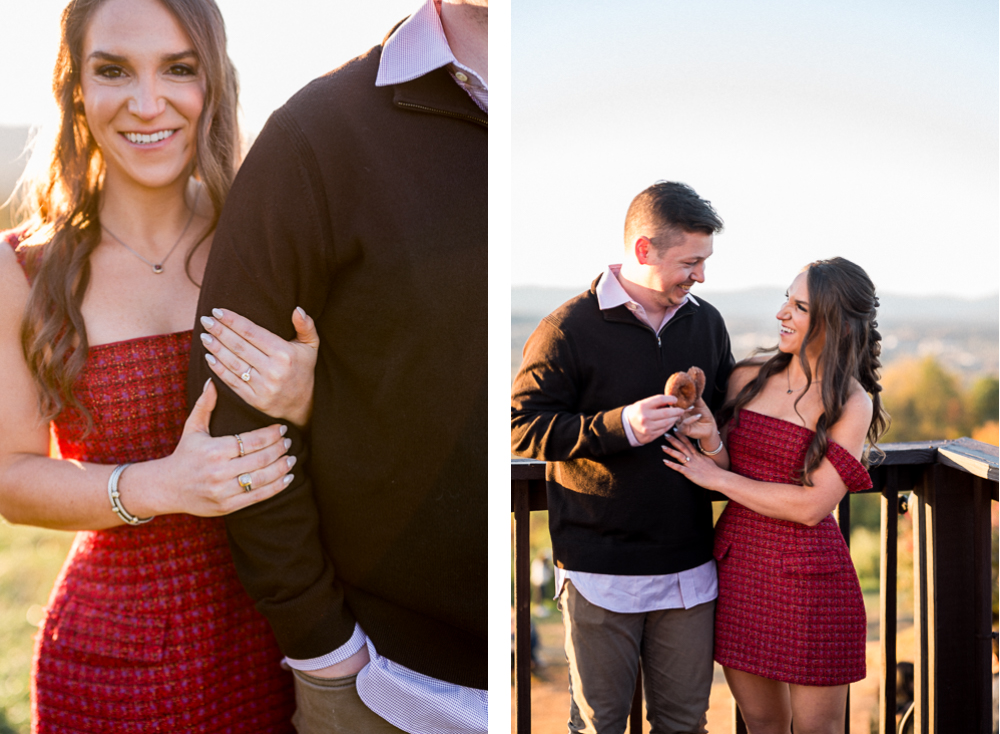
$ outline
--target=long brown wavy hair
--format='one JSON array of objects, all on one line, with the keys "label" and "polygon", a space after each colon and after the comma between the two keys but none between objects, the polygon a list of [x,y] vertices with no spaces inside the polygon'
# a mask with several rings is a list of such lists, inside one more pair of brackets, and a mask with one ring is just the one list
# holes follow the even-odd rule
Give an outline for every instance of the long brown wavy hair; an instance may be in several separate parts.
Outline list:
[{"label": "long brown wavy hair", "polygon": [[[881,336],[877,329],[876,315],[879,302],[873,283],[861,267],[843,258],[814,261],[806,267],[810,322],[798,354],[807,378],[806,388],[795,402],[796,409],[812,382],[811,370],[805,355],[809,343],[825,333],[825,340],[818,361],[822,375],[821,392],[823,411],[817,422],[815,435],[808,449],[800,477],[805,486],[812,486],[811,475],[819,466],[827,452],[829,428],[839,422],[850,391],[852,379],[857,380],[873,400],[873,413],[861,462],[868,467],[872,452],[880,453],[876,441],[889,427],[889,417],[881,402],[880,368]],[[760,393],[770,378],[786,369],[795,355],[779,352],[761,365],[757,377],[746,384],[733,400],[727,402],[720,411],[718,424],[723,425],[734,418],[738,421],[739,411]]]},{"label": "long brown wavy hair", "polygon": [[[70,406],[91,418],[72,392],[72,386],[87,357],[88,343],[81,307],[90,277],[89,257],[102,238],[99,211],[106,163],[87,125],[80,86],[83,43],[90,19],[105,0],[71,0],[62,13],[60,45],[53,75],[53,92],[59,107],[59,129],[50,153],[47,171],[20,184],[29,218],[24,228],[25,259],[33,283],[21,327],[22,350],[39,391],[40,412],[48,421]],[[184,267],[189,270],[192,254],[215,227],[239,162],[238,85],[235,69],[226,51],[226,36],[223,18],[214,0],[158,0],[176,17],[193,44],[206,85],[204,105],[197,127],[197,152],[194,177],[201,181],[214,208],[210,226],[187,254]]]}]

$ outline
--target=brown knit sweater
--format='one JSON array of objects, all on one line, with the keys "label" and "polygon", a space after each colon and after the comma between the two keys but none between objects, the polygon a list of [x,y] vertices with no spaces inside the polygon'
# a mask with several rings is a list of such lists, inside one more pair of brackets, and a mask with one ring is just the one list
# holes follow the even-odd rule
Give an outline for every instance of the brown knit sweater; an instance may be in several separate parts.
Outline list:
[{"label": "brown knit sweater", "polygon": [[[357,620],[383,656],[426,675],[460,685],[486,689],[486,547],[487,117],[442,69],[397,87],[375,88],[379,47],[302,89],[268,121],[238,175],[216,234],[199,304],[199,316],[215,308],[229,308],[287,339],[295,338],[289,317],[298,305],[316,319],[321,340],[312,423],[305,435],[290,427],[291,453],[300,458],[292,485],[277,496],[226,518],[239,576],[271,623],[284,654],[301,660],[323,655],[346,643]],[[217,381],[221,394],[212,422],[212,435],[232,434],[272,423]],[[208,375],[197,328],[193,342],[190,394],[195,399]]]}]

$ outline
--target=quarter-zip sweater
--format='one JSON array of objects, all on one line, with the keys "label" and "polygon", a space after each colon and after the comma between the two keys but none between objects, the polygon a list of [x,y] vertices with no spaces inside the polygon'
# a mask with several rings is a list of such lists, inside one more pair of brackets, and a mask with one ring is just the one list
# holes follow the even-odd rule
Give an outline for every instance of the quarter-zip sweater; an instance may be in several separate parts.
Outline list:
[{"label": "quarter-zip sweater", "polygon": [[550,530],[555,564],[576,571],[625,575],[677,574],[712,559],[712,511],[707,492],[664,465],[660,439],[636,448],[630,446],[622,421],[623,407],[663,391],[670,374],[699,365],[706,373],[705,400],[714,411],[721,406],[733,364],[729,336],[720,312],[699,296],[699,305],[685,303],[659,333],[637,319],[624,305],[600,311],[595,280],[589,291],[574,298],[545,318],[526,343],[523,361],[512,390],[512,449],[516,455],[549,461],[546,471]]},{"label": "quarter-zip sweater", "polygon": [[[468,572],[486,566],[487,116],[442,68],[405,83],[376,88],[380,46],[309,84],[271,117],[241,167],[215,237],[199,304],[199,315],[229,308],[286,339],[294,339],[290,316],[297,305],[315,318],[321,341],[309,431],[289,427],[295,479],[283,493],[225,518],[240,578],[271,623],[283,653],[300,661],[322,656],[348,642],[358,622],[381,656],[440,681],[486,689],[486,579]],[[216,437],[275,423],[250,408],[217,379],[220,394],[210,427]],[[198,326],[193,343],[190,395],[196,398],[208,376]]]}]

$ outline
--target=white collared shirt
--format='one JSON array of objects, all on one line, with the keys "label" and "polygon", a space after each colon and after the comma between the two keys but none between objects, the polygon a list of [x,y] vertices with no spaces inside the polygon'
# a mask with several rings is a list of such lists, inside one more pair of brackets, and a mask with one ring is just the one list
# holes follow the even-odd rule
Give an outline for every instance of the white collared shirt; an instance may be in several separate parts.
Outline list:
[{"label": "white collared shirt", "polygon": [[[665,609],[688,608],[717,599],[718,593],[716,562],[712,559],[699,566],[678,573],[640,576],[592,573],[555,567],[556,599],[560,596],[565,581],[572,580],[575,587],[589,602],[610,611],[622,613],[643,613]],[[689,301],[695,305],[700,305],[690,293],[680,305],[667,310],[657,328],[649,322],[644,308],[629,296],[618,279],[621,265],[609,265],[595,288],[599,307],[602,311],[624,305],[641,321],[658,334],[683,305]],[[622,422],[632,447],[639,446],[630,425],[627,407],[623,409]]]},{"label": "white collared shirt", "polygon": [[[690,302],[697,307],[701,304],[689,293],[682,302],[673,308],[667,309],[658,327],[654,327],[647,317],[644,307],[632,299],[621,284],[618,278],[621,268],[620,264],[609,265],[596,287],[596,293],[600,310],[606,310],[623,305],[638,319],[651,328],[656,334],[660,333],[665,326],[685,303]],[[635,406],[630,405],[623,408],[622,419],[626,435],[632,447],[637,447],[641,445],[635,436],[632,428],[630,410]]]},{"label": "white collared shirt", "polygon": [[404,83],[446,66],[452,78],[476,103],[484,112],[488,112],[488,86],[476,71],[457,61],[448,43],[434,0],[426,0],[419,10],[407,19],[386,42],[382,51],[376,82],[377,87]]}]

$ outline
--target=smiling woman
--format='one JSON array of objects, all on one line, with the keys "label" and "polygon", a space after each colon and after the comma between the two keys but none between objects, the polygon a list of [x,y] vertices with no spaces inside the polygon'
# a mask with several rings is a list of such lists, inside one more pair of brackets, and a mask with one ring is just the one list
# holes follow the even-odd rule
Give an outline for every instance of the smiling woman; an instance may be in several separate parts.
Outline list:
[{"label": "smiling woman", "polygon": [[[880,336],[875,318],[879,300],[869,276],[859,266],[840,257],[811,263],[794,280],[777,318],[781,322],[778,352],[767,361],[749,360],[735,366],[720,417],[727,452],[721,462],[701,455],[687,438],[667,437],[665,465],[700,486],[721,492],[730,500],[715,528],[714,555],[718,565],[719,594],[715,620],[715,660],[720,663],[749,728],[754,731],[787,731],[793,718],[796,731],[826,734],[843,731],[848,684],[865,678],[865,608],[849,551],[831,513],[846,493],[872,486],[866,470],[870,453],[887,426],[888,417],[881,406],[879,375]],[[712,433],[716,428],[713,417],[707,416]],[[790,639],[787,629],[800,631]]]},{"label": "smiling woman", "polygon": [[[27,248],[25,256],[39,284],[29,298],[26,335],[28,363],[37,368],[43,405],[50,416],[75,399],[69,388],[86,355],[72,347],[81,335],[89,345],[115,342],[131,337],[183,331],[192,324],[198,289],[192,277],[203,269],[212,233],[237,165],[238,145],[235,72],[225,53],[225,30],[215,5],[175,0],[168,6],[155,0],[91,0],[74,3],[64,17],[64,38],[54,76],[54,91],[63,111],[60,135],[51,155],[50,175],[41,178],[31,191],[30,204],[36,218],[25,227],[25,245],[46,244],[44,248]],[[49,306],[50,294],[79,278],[86,266],[89,282],[78,299]],[[166,269],[163,262],[181,244],[186,250],[185,266]],[[172,133],[158,143],[135,143],[126,136]],[[135,277],[151,270],[162,277],[148,283]],[[64,225],[76,219],[84,226],[67,230]]]},{"label": "smiling woman", "polygon": [[[211,437],[207,429],[217,392],[208,386],[188,416],[185,385],[195,309],[213,232],[238,163],[236,75],[227,55],[224,24],[213,0],[73,0],[64,11],[54,85],[62,122],[46,173],[29,185],[30,220],[0,240],[0,427],[0,513],[11,522],[81,532],[73,545],[39,625],[32,677],[32,732],[96,731],[291,732],[292,686],[271,633],[237,579],[220,516],[273,496],[288,486],[296,457],[287,456],[286,428],[275,424],[236,436]],[[304,349],[277,378],[265,354],[254,366],[254,389],[288,392],[299,405],[311,404],[313,349]],[[237,350],[243,343],[218,328],[212,333]],[[62,460],[49,458],[50,421]],[[272,353],[288,343],[265,332]],[[300,313],[292,322],[308,331],[309,319]]]},{"label": "smiling woman", "polygon": [[88,27],[83,48],[85,61],[80,86],[89,128],[104,157],[107,166],[105,188],[133,184],[155,188],[173,184],[183,186],[190,174],[197,150],[197,128],[204,104],[205,82],[197,56],[186,33],[172,13],[155,0],[109,0],[96,11]]}]

